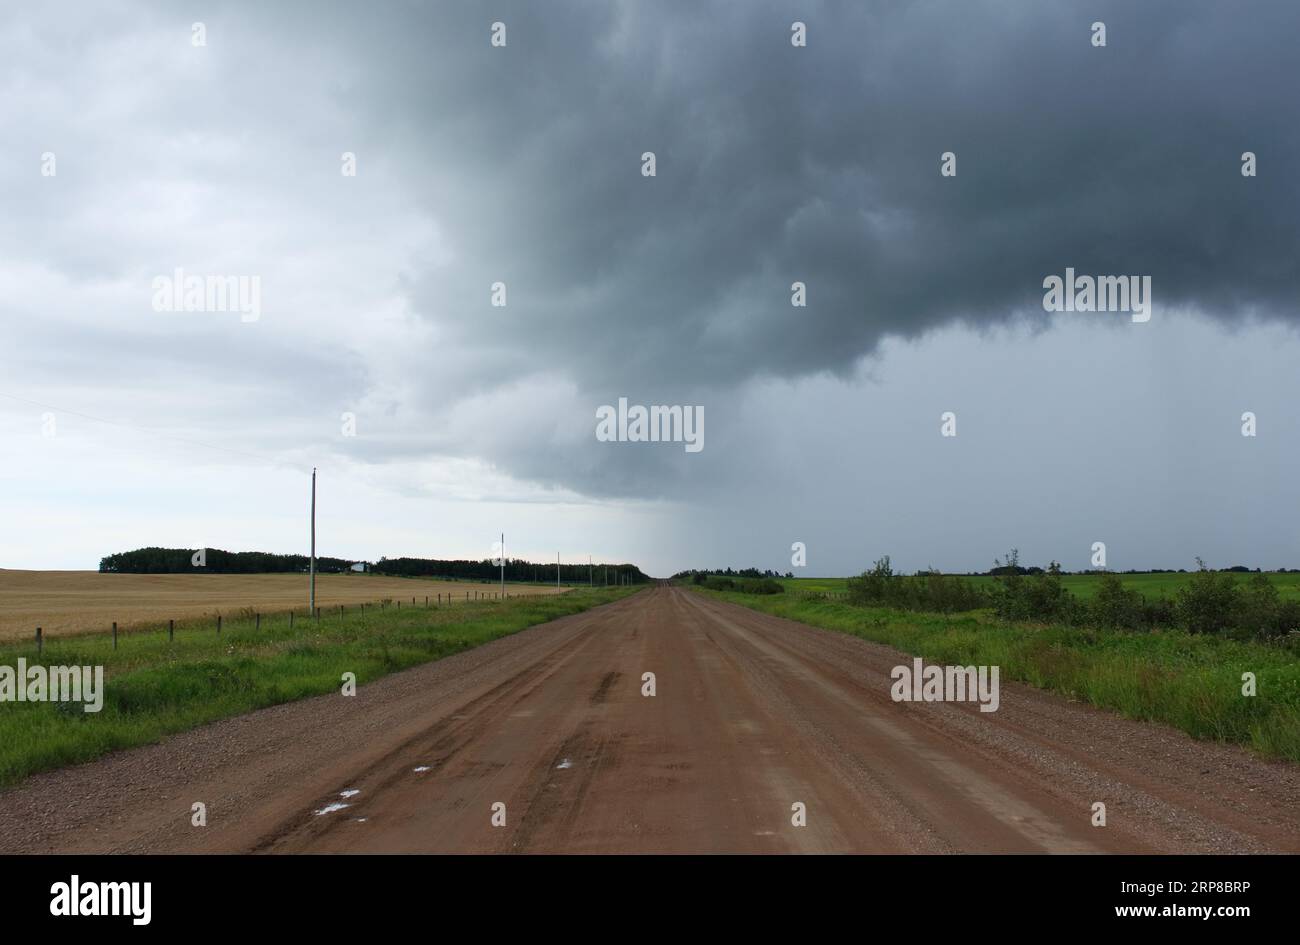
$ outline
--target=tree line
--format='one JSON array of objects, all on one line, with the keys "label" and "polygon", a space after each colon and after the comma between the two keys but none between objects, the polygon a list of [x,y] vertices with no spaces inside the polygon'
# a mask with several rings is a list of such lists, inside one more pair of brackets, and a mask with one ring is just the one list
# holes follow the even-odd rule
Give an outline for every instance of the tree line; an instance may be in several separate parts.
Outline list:
[{"label": "tree line", "polygon": [[[447,560],[404,557],[396,558],[383,557],[371,567],[375,573],[413,577],[441,577],[462,580],[494,581],[502,577],[502,565],[494,559],[472,560]],[[648,582],[649,578],[635,565],[625,563],[615,564],[593,564],[559,564],[559,577],[562,583],[584,584],[590,581],[597,585],[636,584]],[[507,582],[553,582],[556,578],[556,564],[530,562],[523,559],[506,559],[504,563],[504,577]]]},{"label": "tree line", "polygon": [[[299,554],[277,554],[261,552],[233,552],[217,549],[185,549],[149,547],[104,556],[100,562],[99,571],[122,573],[263,573],[304,572],[309,570],[310,557]],[[317,557],[317,571],[321,573],[335,573],[349,570],[353,562],[345,559],[326,557]],[[201,566],[196,566],[194,556],[202,552]]]},{"label": "tree line", "polygon": [[[1074,626],[1139,631],[1178,627],[1194,633],[1221,634],[1240,639],[1278,638],[1300,631],[1300,601],[1282,599],[1267,574],[1234,568],[1223,571],[1209,570],[1198,557],[1198,567],[1172,597],[1147,598],[1137,590],[1125,587],[1119,574],[1104,571],[1091,598],[1074,596],[1062,583],[1063,569],[1054,561],[1046,568],[1027,569],[1019,565],[1018,552],[1014,549],[991,571],[996,578],[992,586],[978,586],[958,576],[925,570],[912,575],[894,574],[889,556],[881,557],[871,569],[847,581],[849,602],[869,606],[888,606],[908,610],[949,613],[989,608],[1002,619],[1056,623]],[[1236,575],[1247,572],[1250,579],[1240,584]]]},{"label": "tree line", "polygon": [[[149,547],[109,555],[102,558],[99,567],[100,572],[129,573],[282,573],[307,572],[311,564],[307,555],[257,552],[231,552],[218,549],[176,549]],[[373,563],[330,557],[316,557],[317,573],[340,573],[349,571],[354,564],[364,564],[369,572],[393,576],[428,577],[482,581],[500,580],[501,565],[493,560],[455,560],[402,557],[392,558],[383,557]],[[625,563],[588,565],[584,564],[561,564],[559,577],[562,583],[586,583],[591,579],[596,584],[640,584],[650,580],[637,566]],[[506,559],[505,580],[514,582],[555,581],[556,564],[530,562],[520,559]],[[195,556],[202,551],[202,565],[195,565]]]},{"label": "tree line", "polygon": [[775,579],[784,577],[793,579],[793,572],[782,573],[769,569],[760,570],[756,568],[733,569],[729,567],[725,569],[689,569],[677,572],[673,577],[674,580],[694,579],[698,575],[708,576],[713,575],[734,578],[752,578],[756,579],[765,578]]}]

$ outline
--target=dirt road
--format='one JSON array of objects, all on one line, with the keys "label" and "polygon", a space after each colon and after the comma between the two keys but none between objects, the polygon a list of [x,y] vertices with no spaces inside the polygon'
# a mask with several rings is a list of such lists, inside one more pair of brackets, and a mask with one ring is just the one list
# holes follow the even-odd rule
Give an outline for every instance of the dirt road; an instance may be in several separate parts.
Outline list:
[{"label": "dirt road", "polygon": [[[0,798],[0,851],[529,852],[735,851],[740,852],[1239,852],[1300,849],[1300,770],[1229,746],[1199,743],[1171,729],[1129,721],[1004,681],[998,712],[950,703],[894,703],[889,696],[890,668],[910,661],[895,650],[757,613],[679,589],[659,587],[376,682],[352,698],[329,696],[253,713],[73,769],[38,776]],[[192,826],[192,804],[206,804],[207,826]],[[1107,826],[1092,827],[1093,803],[1105,803]],[[655,673],[655,696],[643,696],[643,673]],[[805,805],[807,826],[792,825],[794,804]],[[504,804],[504,826],[492,826],[496,803]]]}]

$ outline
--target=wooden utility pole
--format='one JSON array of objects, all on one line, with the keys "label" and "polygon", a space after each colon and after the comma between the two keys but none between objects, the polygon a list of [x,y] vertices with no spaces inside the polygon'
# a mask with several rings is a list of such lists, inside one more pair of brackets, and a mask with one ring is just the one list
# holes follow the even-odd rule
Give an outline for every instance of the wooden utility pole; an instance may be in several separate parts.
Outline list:
[{"label": "wooden utility pole", "polygon": [[501,535],[500,553],[501,575],[501,594],[504,599],[504,532]]},{"label": "wooden utility pole", "polygon": [[316,556],[316,468],[313,468],[312,477],[311,500],[311,548],[309,605],[312,611],[315,612]]}]

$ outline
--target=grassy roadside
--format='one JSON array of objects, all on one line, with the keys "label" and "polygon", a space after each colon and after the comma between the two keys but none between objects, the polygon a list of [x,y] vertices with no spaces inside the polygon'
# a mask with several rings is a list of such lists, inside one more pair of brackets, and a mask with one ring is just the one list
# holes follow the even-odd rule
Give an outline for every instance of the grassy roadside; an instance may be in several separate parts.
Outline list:
[{"label": "grassy roadside", "polygon": [[219,637],[208,619],[177,623],[174,641],[169,642],[166,630],[123,634],[115,651],[106,633],[50,638],[38,657],[34,643],[0,645],[0,664],[16,668],[20,656],[31,666],[104,666],[104,705],[99,713],[86,713],[81,703],[0,702],[0,787],[11,786],[34,772],[89,760],[112,751],[156,741],[163,736],[264,707],[339,690],[343,672],[355,673],[358,686],[390,673],[457,653],[532,626],[628,596],[640,588],[579,589],[561,595],[529,596],[436,608],[348,609],[343,617],[323,611],[318,623],[299,614],[291,631],[288,615],[263,616],[258,631],[251,617],[225,620]]},{"label": "grassy roadside", "polygon": [[[1158,572],[1147,574],[1118,574],[1125,588],[1138,591],[1145,597],[1153,599],[1163,595],[1172,599],[1179,590],[1187,585],[1195,572]],[[778,578],[788,592],[843,594],[848,589],[847,578],[801,578]],[[1101,585],[1100,573],[1066,574],[1061,577],[1061,584],[1069,591],[1082,599],[1090,599]],[[1268,579],[1277,587],[1280,598],[1284,600],[1300,600],[1300,573],[1266,572]],[[991,588],[996,582],[996,578],[986,575],[960,576],[963,580],[978,588]],[[1250,577],[1250,573],[1238,573],[1236,577],[1243,581]]]},{"label": "grassy roadside", "polygon": [[[1169,631],[1139,633],[1004,622],[978,611],[950,616],[855,606],[841,601],[807,599],[793,593],[765,596],[693,589],[700,593],[760,611],[896,647],[906,653],[946,665],[998,665],[1002,679],[1025,682],[1139,720],[1164,722],[1200,738],[1245,744],[1269,756],[1300,762],[1300,658],[1285,646]],[[1242,696],[1242,673],[1256,674],[1257,696]]]}]

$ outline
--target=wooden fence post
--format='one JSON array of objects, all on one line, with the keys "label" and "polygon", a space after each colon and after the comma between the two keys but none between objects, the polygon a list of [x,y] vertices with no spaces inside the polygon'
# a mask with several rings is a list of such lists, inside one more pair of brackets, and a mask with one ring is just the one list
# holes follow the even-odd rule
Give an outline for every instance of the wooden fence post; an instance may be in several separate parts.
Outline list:
[{"label": "wooden fence post", "polygon": [[260,612],[255,612],[255,630],[260,632]]},{"label": "wooden fence post", "polygon": [[294,611],[291,609],[289,613],[289,628],[292,632],[294,625]]},{"label": "wooden fence post", "polygon": [[112,624],[112,631],[113,647],[116,651],[118,644],[118,632],[117,623],[115,620]]},{"label": "wooden fence post", "polygon": [[169,635],[169,642],[172,642],[174,639],[174,619],[169,619],[169,627],[168,631]]},{"label": "wooden fence post", "polygon": [[41,627],[37,627],[36,630],[35,637],[38,653],[38,655],[43,651],[43,632]]},{"label": "wooden fence post", "polygon": [[216,631],[219,636],[221,630],[222,620],[222,616],[218,613],[217,618]]}]

